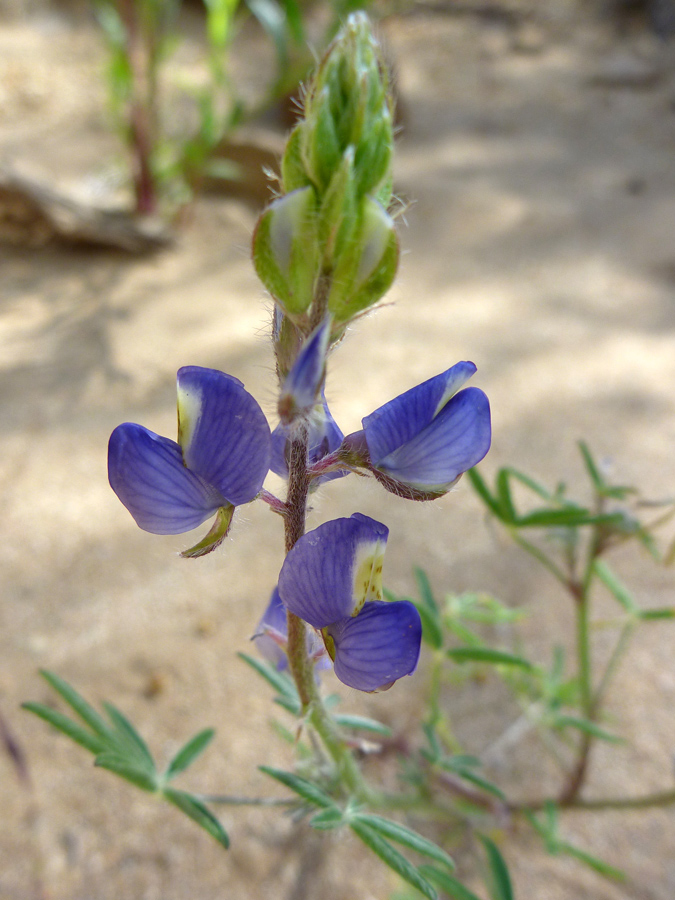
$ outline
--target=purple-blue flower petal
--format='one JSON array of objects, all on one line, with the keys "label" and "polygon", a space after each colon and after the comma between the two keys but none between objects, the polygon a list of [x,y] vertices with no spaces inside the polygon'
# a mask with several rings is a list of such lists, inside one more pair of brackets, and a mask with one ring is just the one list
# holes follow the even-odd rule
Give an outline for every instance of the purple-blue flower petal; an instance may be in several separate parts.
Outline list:
[{"label": "purple-blue flower petal", "polygon": [[234,506],[252,501],[260,490],[269,469],[271,453],[271,439],[269,427],[260,406],[237,379],[216,370],[192,366],[179,369],[178,377],[179,441],[186,466],[216,488]]},{"label": "purple-blue flower petal", "polygon": [[278,671],[284,671],[288,666],[287,655],[283,648],[287,641],[287,614],[286,609],[283,605],[277,587],[275,587],[267,607],[253,637],[262,656],[274,665]]},{"label": "purple-blue flower petal", "polygon": [[412,439],[433,420],[443,406],[476,371],[476,366],[471,362],[465,361],[458,363],[445,372],[422,383],[393,399],[362,420],[370,455],[373,465],[378,466],[381,460]]},{"label": "purple-blue flower petal", "polygon": [[417,488],[440,488],[451,485],[461,474],[479,462],[489,450],[491,439],[490,410],[488,398],[479,388],[467,388],[452,397],[430,424],[404,445],[378,461],[377,468],[394,479]]},{"label": "purple-blue flower petal", "polygon": [[[288,661],[285,649],[288,638],[287,613],[286,608],[282,603],[277,586],[275,587],[266,610],[259,624],[253,637],[262,656],[274,665],[279,672],[288,669]],[[330,668],[331,663],[326,652],[322,638],[313,628],[308,627],[306,636],[307,650],[310,657],[314,662],[317,670]]]},{"label": "purple-blue flower petal", "polygon": [[347,685],[362,691],[373,691],[385,688],[402,676],[411,674],[416,668],[420,652],[422,628],[419,613],[410,601],[382,602],[374,601],[366,604],[358,616],[341,620],[325,628],[335,644],[334,670],[338,678]]},{"label": "purple-blue flower petal", "polygon": [[322,628],[354,613],[361,597],[355,586],[355,577],[367,554],[382,555],[388,534],[386,526],[358,513],[348,518],[342,518],[329,521],[301,537],[287,555],[279,575],[279,591],[284,605],[292,612],[316,628]]},{"label": "purple-blue flower petal", "polygon": [[[331,414],[324,399],[320,407],[317,403],[316,409],[309,420],[308,449],[308,462],[312,464],[317,462],[325,456],[337,449],[342,444],[343,434]],[[281,422],[272,433],[272,452],[270,468],[276,474],[284,478],[288,478],[288,467],[287,454],[290,429]],[[314,486],[350,474],[345,469],[321,476],[315,480]]]},{"label": "purple-blue flower petal", "polygon": [[312,333],[303,344],[283,385],[279,401],[279,409],[285,421],[290,422],[299,415],[305,415],[310,412],[316,401],[325,375],[326,357],[330,335],[330,318],[327,317]]},{"label": "purple-blue flower petal", "polygon": [[142,529],[155,534],[177,534],[192,530],[214,514],[218,508],[227,504],[227,500],[211,485],[185,467],[179,445],[136,424],[124,423],[114,430],[109,441],[108,464],[109,480],[111,487]]}]

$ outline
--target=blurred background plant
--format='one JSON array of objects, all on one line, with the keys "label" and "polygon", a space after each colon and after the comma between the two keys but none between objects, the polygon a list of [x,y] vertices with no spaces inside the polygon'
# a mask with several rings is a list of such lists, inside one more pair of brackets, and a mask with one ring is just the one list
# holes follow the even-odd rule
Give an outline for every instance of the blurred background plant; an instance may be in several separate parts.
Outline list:
[{"label": "blurred background plant", "polygon": [[[182,38],[180,19],[182,0],[93,0],[95,13],[107,47],[106,84],[114,124],[127,149],[133,187],[135,210],[138,214],[164,213],[170,216],[190,201],[205,177],[231,180],[243,177],[236,161],[215,150],[244,122],[252,119],[277,102],[291,107],[305,77],[350,12],[370,6],[370,0],[335,0],[319,6],[319,29],[309,26],[316,18],[317,4],[282,0],[203,0],[204,49],[208,74],[204,84],[187,89],[195,113],[191,126],[177,120],[163,95],[168,68]],[[261,100],[248,105],[230,72],[230,47],[245,19],[252,15],[274,46],[275,70]]]}]

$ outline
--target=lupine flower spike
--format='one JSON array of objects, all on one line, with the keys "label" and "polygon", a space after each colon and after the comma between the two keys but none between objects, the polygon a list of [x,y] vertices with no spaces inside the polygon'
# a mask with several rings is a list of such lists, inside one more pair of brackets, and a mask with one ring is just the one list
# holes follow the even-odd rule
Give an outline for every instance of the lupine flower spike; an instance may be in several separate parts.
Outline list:
[{"label": "lupine flower spike", "polygon": [[285,607],[320,631],[338,678],[350,687],[369,692],[386,689],[402,676],[412,674],[418,662],[421,640],[421,622],[416,607],[408,601],[387,602],[382,600],[382,563],[388,535],[386,526],[357,512],[350,517],[330,521],[301,537],[286,557],[279,577],[279,592]]},{"label": "lupine flower spike", "polygon": [[111,487],[142,529],[155,534],[175,534],[188,532],[216,514],[214,525],[206,537],[181,555],[191,557],[201,556],[216,548],[227,535],[235,507],[253,500],[260,491],[269,468],[271,455],[271,436],[265,416],[255,400],[237,379],[216,370],[185,366],[178,371],[178,443],[160,436],[140,425],[126,422],[115,429],[109,441],[108,470]]},{"label": "lupine flower spike", "polygon": [[393,399],[362,420],[363,430],[347,436],[339,453],[342,459],[357,468],[366,468],[391,492],[409,499],[420,500],[434,499],[446,493],[465,471],[477,464],[488,452],[491,440],[490,403],[482,390],[473,387],[458,390],[477,371],[473,362],[460,362],[445,372],[417,386]]}]

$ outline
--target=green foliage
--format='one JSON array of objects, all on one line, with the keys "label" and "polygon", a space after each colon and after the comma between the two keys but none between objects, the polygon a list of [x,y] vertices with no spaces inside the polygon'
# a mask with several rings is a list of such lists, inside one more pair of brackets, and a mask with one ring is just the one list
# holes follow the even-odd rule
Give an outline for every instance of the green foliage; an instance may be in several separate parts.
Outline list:
[{"label": "green foliage", "polygon": [[23,708],[39,717],[93,754],[95,766],[106,769],[139,788],[169,802],[187,815],[224,847],[229,848],[229,838],[222,826],[199,798],[187,792],[175,789],[169,785],[175,776],[186,770],[207,747],[216,733],[211,729],[205,729],[187,742],[174,757],[164,773],[160,773],[145,742],[128,718],[112,704],[104,703],[107,720],[102,716],[69,684],[52,672],[42,671],[41,675],[79,718],[79,722],[43,704],[31,702],[23,704]]}]

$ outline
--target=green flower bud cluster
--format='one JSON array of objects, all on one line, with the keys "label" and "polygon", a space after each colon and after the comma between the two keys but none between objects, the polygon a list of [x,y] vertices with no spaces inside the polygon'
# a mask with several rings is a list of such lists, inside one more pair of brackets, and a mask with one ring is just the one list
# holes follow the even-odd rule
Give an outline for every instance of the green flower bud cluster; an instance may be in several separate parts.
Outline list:
[{"label": "green flower bud cluster", "polygon": [[253,259],[258,274],[281,308],[304,334],[329,312],[337,334],[351,319],[377,302],[389,288],[397,270],[399,250],[393,221],[387,210],[392,198],[392,166],[393,134],[392,105],[387,72],[365,14],[353,14],[329,48],[305,97],[305,115],[289,136],[281,167],[282,195],[266,208],[259,220],[253,240]]}]

